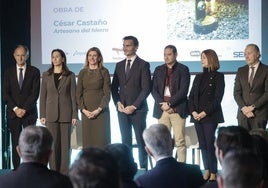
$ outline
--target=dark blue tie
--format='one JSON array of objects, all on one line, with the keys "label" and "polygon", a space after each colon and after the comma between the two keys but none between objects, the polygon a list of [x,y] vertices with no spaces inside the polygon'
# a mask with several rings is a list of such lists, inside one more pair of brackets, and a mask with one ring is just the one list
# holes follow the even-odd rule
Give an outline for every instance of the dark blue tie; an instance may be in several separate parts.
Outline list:
[{"label": "dark blue tie", "polygon": [[19,75],[19,84],[20,90],[22,88],[23,78],[23,71],[22,73],[23,69],[24,68],[19,68],[19,72],[20,70]]}]

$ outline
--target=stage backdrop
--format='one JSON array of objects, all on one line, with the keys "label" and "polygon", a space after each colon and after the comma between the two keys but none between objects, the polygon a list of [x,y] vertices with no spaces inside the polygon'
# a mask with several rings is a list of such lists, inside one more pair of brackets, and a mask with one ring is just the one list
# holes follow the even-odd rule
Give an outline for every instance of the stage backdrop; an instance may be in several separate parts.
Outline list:
[{"label": "stage backdrop", "polygon": [[86,51],[91,47],[95,46],[100,48],[103,54],[105,65],[112,75],[114,69],[115,63],[124,58],[122,47],[122,38],[127,35],[134,35],[139,39],[140,45],[138,51],[138,55],[151,63],[151,69],[154,70],[155,66],[163,63],[163,49],[166,45],[171,44],[175,45],[178,49],[178,60],[189,66],[191,72],[197,72],[201,71],[200,60],[200,53],[204,50],[209,48],[214,49],[217,53],[221,62],[221,71],[226,72],[235,72],[239,66],[244,65],[244,48],[249,43],[256,43],[260,48],[264,59],[267,59],[267,43],[265,43],[264,33],[268,33],[267,25],[263,18],[267,17],[267,11],[263,11],[267,5],[267,1],[257,0],[252,1],[248,0],[158,0],[115,0],[111,1],[105,0],[100,0],[96,1],[92,0],[31,0],[31,17],[32,21],[31,26],[31,63],[39,67],[42,71],[46,70],[51,63],[50,52],[56,48],[61,48],[66,52],[68,64],[70,64],[72,70],[77,74],[82,67],[85,60]]}]

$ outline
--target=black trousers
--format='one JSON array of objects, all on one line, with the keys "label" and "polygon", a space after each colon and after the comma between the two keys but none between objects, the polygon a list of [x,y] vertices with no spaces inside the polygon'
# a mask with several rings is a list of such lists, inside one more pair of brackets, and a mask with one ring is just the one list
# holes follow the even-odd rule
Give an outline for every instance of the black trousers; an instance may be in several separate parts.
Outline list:
[{"label": "black trousers", "polygon": [[215,132],[218,124],[208,123],[195,123],[195,126],[198,138],[199,143],[199,147],[201,150],[202,157],[205,170],[209,170],[211,174],[212,173],[217,173],[217,159],[215,155],[215,148],[214,144],[215,140]]},{"label": "black trousers", "polygon": [[139,153],[139,160],[140,168],[144,168],[147,169],[148,167],[148,158],[147,153],[145,149],[145,144],[142,135],[143,132],[146,127],[146,122],[147,112],[139,112],[135,111],[132,115],[128,115],[124,113],[118,112],[118,117],[121,135],[122,139],[122,143],[126,144],[127,145],[131,148],[133,147],[132,138],[132,127],[133,127],[135,134],[138,149]]}]

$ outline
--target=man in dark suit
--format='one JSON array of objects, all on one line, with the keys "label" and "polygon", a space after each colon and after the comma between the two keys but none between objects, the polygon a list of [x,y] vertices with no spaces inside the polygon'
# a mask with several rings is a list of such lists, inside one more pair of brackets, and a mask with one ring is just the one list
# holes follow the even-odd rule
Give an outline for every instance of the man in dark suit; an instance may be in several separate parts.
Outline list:
[{"label": "man in dark suit", "polygon": [[186,162],[186,156],[185,133],[185,122],[188,115],[187,96],[188,91],[190,82],[190,75],[188,67],[176,61],[177,55],[177,51],[176,47],[172,45],[167,45],[164,50],[164,56],[165,64],[158,66],[155,70],[153,76],[153,83],[152,94],[155,101],[154,106],[153,117],[157,118],[159,123],[166,125],[169,129],[169,130],[173,129],[174,136],[175,140],[175,147],[177,147],[177,153],[178,161],[182,162]]},{"label": "man in dark suit", "polygon": [[172,157],[172,153],[174,145],[174,142],[171,136],[170,132],[166,126],[162,124],[156,124],[151,126],[143,132],[143,137],[146,145],[145,148],[149,155],[153,157],[156,161],[156,166],[152,169],[148,171],[143,175],[139,176],[136,180],[137,186],[145,188],[161,188],[165,187],[170,188],[178,188],[176,187],[185,188],[195,188],[199,187],[204,184],[204,182],[201,171],[198,165],[191,165],[184,163],[178,162]]},{"label": "man in dark suit", "polygon": [[138,57],[136,54],[139,44],[137,38],[132,36],[127,36],[123,38],[123,49],[126,59],[119,62],[116,66],[112,82],[111,90],[113,99],[118,111],[118,117],[121,134],[122,138],[122,142],[132,148],[132,124],[134,129],[138,147],[139,153],[139,157],[140,167],[147,169],[147,156],[146,152],[144,148],[145,144],[142,138],[142,133],[146,126],[146,120],[148,108],[147,104],[146,99],[150,92],[151,88],[151,82],[150,67],[149,63]]},{"label": "man in dark suit", "polygon": [[16,148],[18,153],[21,157],[23,161],[16,170],[14,170],[7,174],[0,177],[0,188],[35,188],[37,187],[42,188],[73,188],[72,184],[70,180],[67,176],[61,174],[55,171],[49,170],[47,167],[48,161],[52,151],[51,148],[52,148],[53,140],[52,135],[46,127],[36,126],[27,126],[21,133],[19,139],[19,143]]},{"label": "man in dark suit", "polygon": [[26,65],[26,61],[29,56],[29,52],[27,47],[22,45],[18,45],[15,49],[13,55],[16,61],[16,65],[6,70],[4,75],[3,92],[3,99],[7,106],[6,111],[7,121],[7,125],[11,133],[12,149],[12,155],[13,167],[16,168],[20,165],[20,159],[16,151],[16,147],[18,143],[19,136],[22,129],[30,125],[35,125],[37,118],[37,108],[36,103],[39,95],[40,85],[40,71],[36,68],[30,65]]},{"label": "man in dark suit", "polygon": [[267,120],[268,116],[268,66],[261,63],[259,59],[261,55],[258,46],[255,44],[247,44],[245,51],[245,57],[247,65],[239,68],[236,75],[234,89],[234,98],[238,106],[238,115],[237,113],[238,125],[243,127],[250,131],[251,129],[260,128],[266,129]]}]

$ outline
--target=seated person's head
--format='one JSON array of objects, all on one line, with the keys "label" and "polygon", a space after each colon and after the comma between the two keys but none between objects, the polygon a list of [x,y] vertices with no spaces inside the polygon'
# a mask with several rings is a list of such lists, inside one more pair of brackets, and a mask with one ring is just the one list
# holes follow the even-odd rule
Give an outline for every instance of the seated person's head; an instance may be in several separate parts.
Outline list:
[{"label": "seated person's head", "polygon": [[143,134],[143,138],[145,142],[145,147],[148,154],[152,156],[156,159],[160,157],[163,157],[172,156],[172,152],[174,147],[174,142],[172,138],[169,130],[165,125],[159,124],[155,124],[153,125],[152,125],[148,128],[144,130]]},{"label": "seated person's head", "polygon": [[258,134],[253,134],[252,137],[255,148],[255,149],[262,160],[263,160],[264,172],[263,176],[265,180],[265,185],[268,186],[268,143],[263,136],[262,136]]},{"label": "seated person's head", "polygon": [[222,162],[222,169],[220,177],[218,177],[218,182],[219,188],[227,187],[230,188],[259,188],[262,186],[263,182],[262,177],[263,169],[263,165],[261,161],[257,155],[253,152],[249,150],[243,150],[235,149],[237,150],[232,150],[227,153],[224,158]]},{"label": "seated person's head", "polygon": [[116,144],[109,144],[109,145],[105,147],[105,150],[111,154],[117,160],[119,167],[119,169],[122,180],[133,180],[134,177],[137,171],[137,165],[134,160],[133,156],[132,151],[127,145],[119,143],[114,143]]},{"label": "seated person's head", "polygon": [[50,132],[46,127],[38,126],[29,126],[25,128],[24,128],[21,133],[19,139],[19,143],[17,147],[17,150],[19,154],[23,161],[24,162],[38,162],[42,163],[46,165],[48,161],[50,155],[52,151],[53,138]]},{"label": "seated person's head", "polygon": [[117,163],[113,156],[107,152],[99,148],[90,148],[85,148],[78,154],[78,158],[74,162],[71,167],[69,173],[70,178],[73,184],[74,188],[108,188],[106,187],[113,188],[119,188],[120,184],[119,171]]},{"label": "seated person's head", "polygon": [[252,138],[248,132],[247,130],[240,126],[228,126],[224,127],[219,127],[219,128],[217,132],[218,134],[215,141],[216,155],[220,161],[221,161],[225,154],[229,151],[235,149],[244,149],[242,148],[249,149],[254,149]]}]

